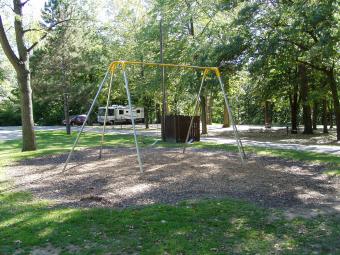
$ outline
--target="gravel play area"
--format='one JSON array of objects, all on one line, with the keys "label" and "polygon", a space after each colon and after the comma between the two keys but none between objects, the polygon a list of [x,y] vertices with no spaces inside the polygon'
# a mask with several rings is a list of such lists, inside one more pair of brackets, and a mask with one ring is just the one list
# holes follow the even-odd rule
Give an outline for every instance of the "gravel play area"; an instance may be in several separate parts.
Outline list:
[{"label": "gravel play area", "polygon": [[186,154],[182,154],[180,148],[147,148],[142,150],[142,156],[145,172],[140,174],[134,148],[105,148],[102,160],[98,158],[98,149],[87,149],[76,152],[66,172],[62,174],[62,164],[66,158],[67,154],[48,156],[21,161],[6,168],[7,174],[19,190],[29,190],[38,198],[51,199],[61,206],[78,206],[91,207],[95,206],[120,208],[158,203],[169,203],[173,204],[185,200],[195,200],[205,198],[219,198],[228,197],[250,201],[266,207],[293,208],[327,208],[334,211],[339,210],[339,179],[322,174],[324,167],[319,165],[268,157],[261,157],[251,154],[246,164],[242,165],[237,154],[218,150],[188,149]]}]

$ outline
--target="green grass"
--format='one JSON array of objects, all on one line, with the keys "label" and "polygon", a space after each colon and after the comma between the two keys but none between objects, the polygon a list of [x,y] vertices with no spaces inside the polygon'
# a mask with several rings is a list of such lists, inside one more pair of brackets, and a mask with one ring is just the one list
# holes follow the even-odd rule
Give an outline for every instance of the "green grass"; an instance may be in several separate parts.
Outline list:
[{"label": "green grass", "polygon": [[[0,142],[0,165],[5,163],[11,160],[18,160],[52,154],[68,152],[71,148],[75,139],[77,134],[76,132],[72,132],[72,135],[68,136],[62,131],[37,131],[36,133],[38,148],[39,149],[35,151],[21,152],[21,140],[16,140],[4,141]],[[133,146],[134,144],[133,136],[129,135],[105,135],[105,146]],[[100,145],[100,141],[101,137],[99,133],[86,133],[80,137],[80,141],[77,148],[82,148],[95,147]],[[150,144],[154,139],[146,137],[140,137],[141,144]]]},{"label": "green grass", "polygon": [[287,220],[277,212],[260,208],[245,202],[226,199],[222,200],[208,200],[195,203],[184,202],[176,206],[157,205],[136,209],[115,210],[111,209],[82,209],[66,208],[52,209],[47,202],[36,202],[28,195],[24,193],[10,193],[0,196],[0,254],[12,254],[17,251],[27,254],[33,251],[37,248],[52,247],[58,248],[62,254],[72,254],[76,251],[80,254],[130,254],[134,253],[147,254],[237,254],[272,254],[276,251],[285,254],[309,254],[313,251],[319,254],[334,254],[340,251],[340,243],[338,239],[340,232],[340,218],[335,216],[329,217],[322,216],[309,220],[298,218]]},{"label": "green grass", "polygon": [[[340,217],[336,215],[320,216],[310,219],[296,218],[292,220],[286,219],[279,210],[270,210],[261,208],[249,203],[229,199],[217,200],[203,200],[195,203],[183,202],[176,206],[158,205],[120,210],[108,209],[62,208],[56,207],[49,201],[36,201],[31,194],[22,192],[0,193],[0,254],[28,254],[39,249],[44,254],[50,249],[65,254],[134,254],[275,254],[336,254],[340,253]],[[69,137],[61,132],[37,132],[38,151],[21,153],[20,141],[9,141],[0,143],[0,162],[2,166],[11,161],[51,154],[67,152],[70,148],[75,136]],[[309,160],[339,164],[339,158],[326,154],[322,154],[281,150],[268,150],[260,148],[245,148],[250,152],[299,160]],[[133,146],[133,137],[128,135],[107,135],[105,145],[116,146]],[[100,135],[92,133],[82,137],[80,147],[98,146]],[[211,144],[195,143],[193,147],[211,149],[225,149],[236,151],[236,147]],[[141,145],[147,146],[154,142],[153,138],[140,138]],[[175,144],[159,143],[159,146],[179,146]]]},{"label": "green grass", "polygon": [[258,147],[246,147],[247,152],[255,153],[259,155],[276,157],[294,160],[319,163],[326,165],[328,169],[323,173],[331,175],[340,175],[340,158],[339,156],[327,153],[319,153],[307,151],[290,150],[284,149],[277,149]]},{"label": "green grass", "polygon": [[324,172],[328,175],[332,175],[332,176],[336,175],[340,175],[340,169],[336,169],[334,170],[327,170]]}]

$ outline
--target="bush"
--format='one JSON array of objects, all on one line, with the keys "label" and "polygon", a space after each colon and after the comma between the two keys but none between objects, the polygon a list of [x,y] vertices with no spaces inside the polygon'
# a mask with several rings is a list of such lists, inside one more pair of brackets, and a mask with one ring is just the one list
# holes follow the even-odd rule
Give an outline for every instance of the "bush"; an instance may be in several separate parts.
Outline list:
[{"label": "bush", "polygon": [[9,100],[5,100],[1,102],[0,103],[0,126],[14,126],[21,125],[21,117],[20,106],[17,104],[16,104]]}]

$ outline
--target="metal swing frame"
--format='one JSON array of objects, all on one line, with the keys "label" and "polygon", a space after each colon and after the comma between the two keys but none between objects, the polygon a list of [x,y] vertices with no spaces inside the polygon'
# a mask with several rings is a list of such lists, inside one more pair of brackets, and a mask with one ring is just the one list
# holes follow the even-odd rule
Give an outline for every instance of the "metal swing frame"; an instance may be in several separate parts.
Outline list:
[{"label": "metal swing frame", "polygon": [[120,67],[122,71],[126,94],[128,101],[133,131],[137,157],[140,171],[140,173],[144,173],[143,165],[140,153],[140,149],[138,143],[134,117],[132,111],[132,104],[128,80],[126,72],[126,65],[141,65],[153,67],[167,67],[191,69],[203,71],[203,74],[199,90],[196,97],[194,111],[190,123],[183,149],[183,153],[185,153],[193,123],[194,117],[196,115],[199,108],[199,104],[200,98],[206,77],[209,72],[211,72],[215,74],[219,82],[227,108],[230,121],[232,126],[240,157],[243,165],[246,155],[241,140],[239,137],[237,128],[233,118],[232,112],[227,95],[225,91],[224,84],[222,80],[220,71],[218,67],[205,67],[188,65],[184,65],[160,63],[156,63],[133,61],[126,61],[120,60],[118,61],[113,61],[110,65],[102,81],[99,86],[96,94],[90,107],[85,120],[81,127],[65,162],[63,168],[63,172],[66,171],[68,165],[81,136],[83,132],[84,128],[102,90],[109,76],[110,76],[109,86],[106,105],[104,121],[101,138],[99,153],[99,158],[102,158],[102,153],[104,140],[104,136],[106,129],[106,124],[110,99],[110,94],[111,94],[114,75],[117,68]]}]

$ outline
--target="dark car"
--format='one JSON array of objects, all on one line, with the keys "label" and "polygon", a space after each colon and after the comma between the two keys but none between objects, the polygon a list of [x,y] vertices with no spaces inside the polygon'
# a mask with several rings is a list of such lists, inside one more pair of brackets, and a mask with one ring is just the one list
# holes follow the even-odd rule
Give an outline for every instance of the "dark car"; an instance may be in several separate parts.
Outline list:
[{"label": "dark car", "polygon": [[[83,125],[83,123],[84,123],[86,119],[86,115],[84,114],[80,115],[70,116],[70,125]],[[64,119],[63,124],[66,125],[66,120],[65,121]]]}]

